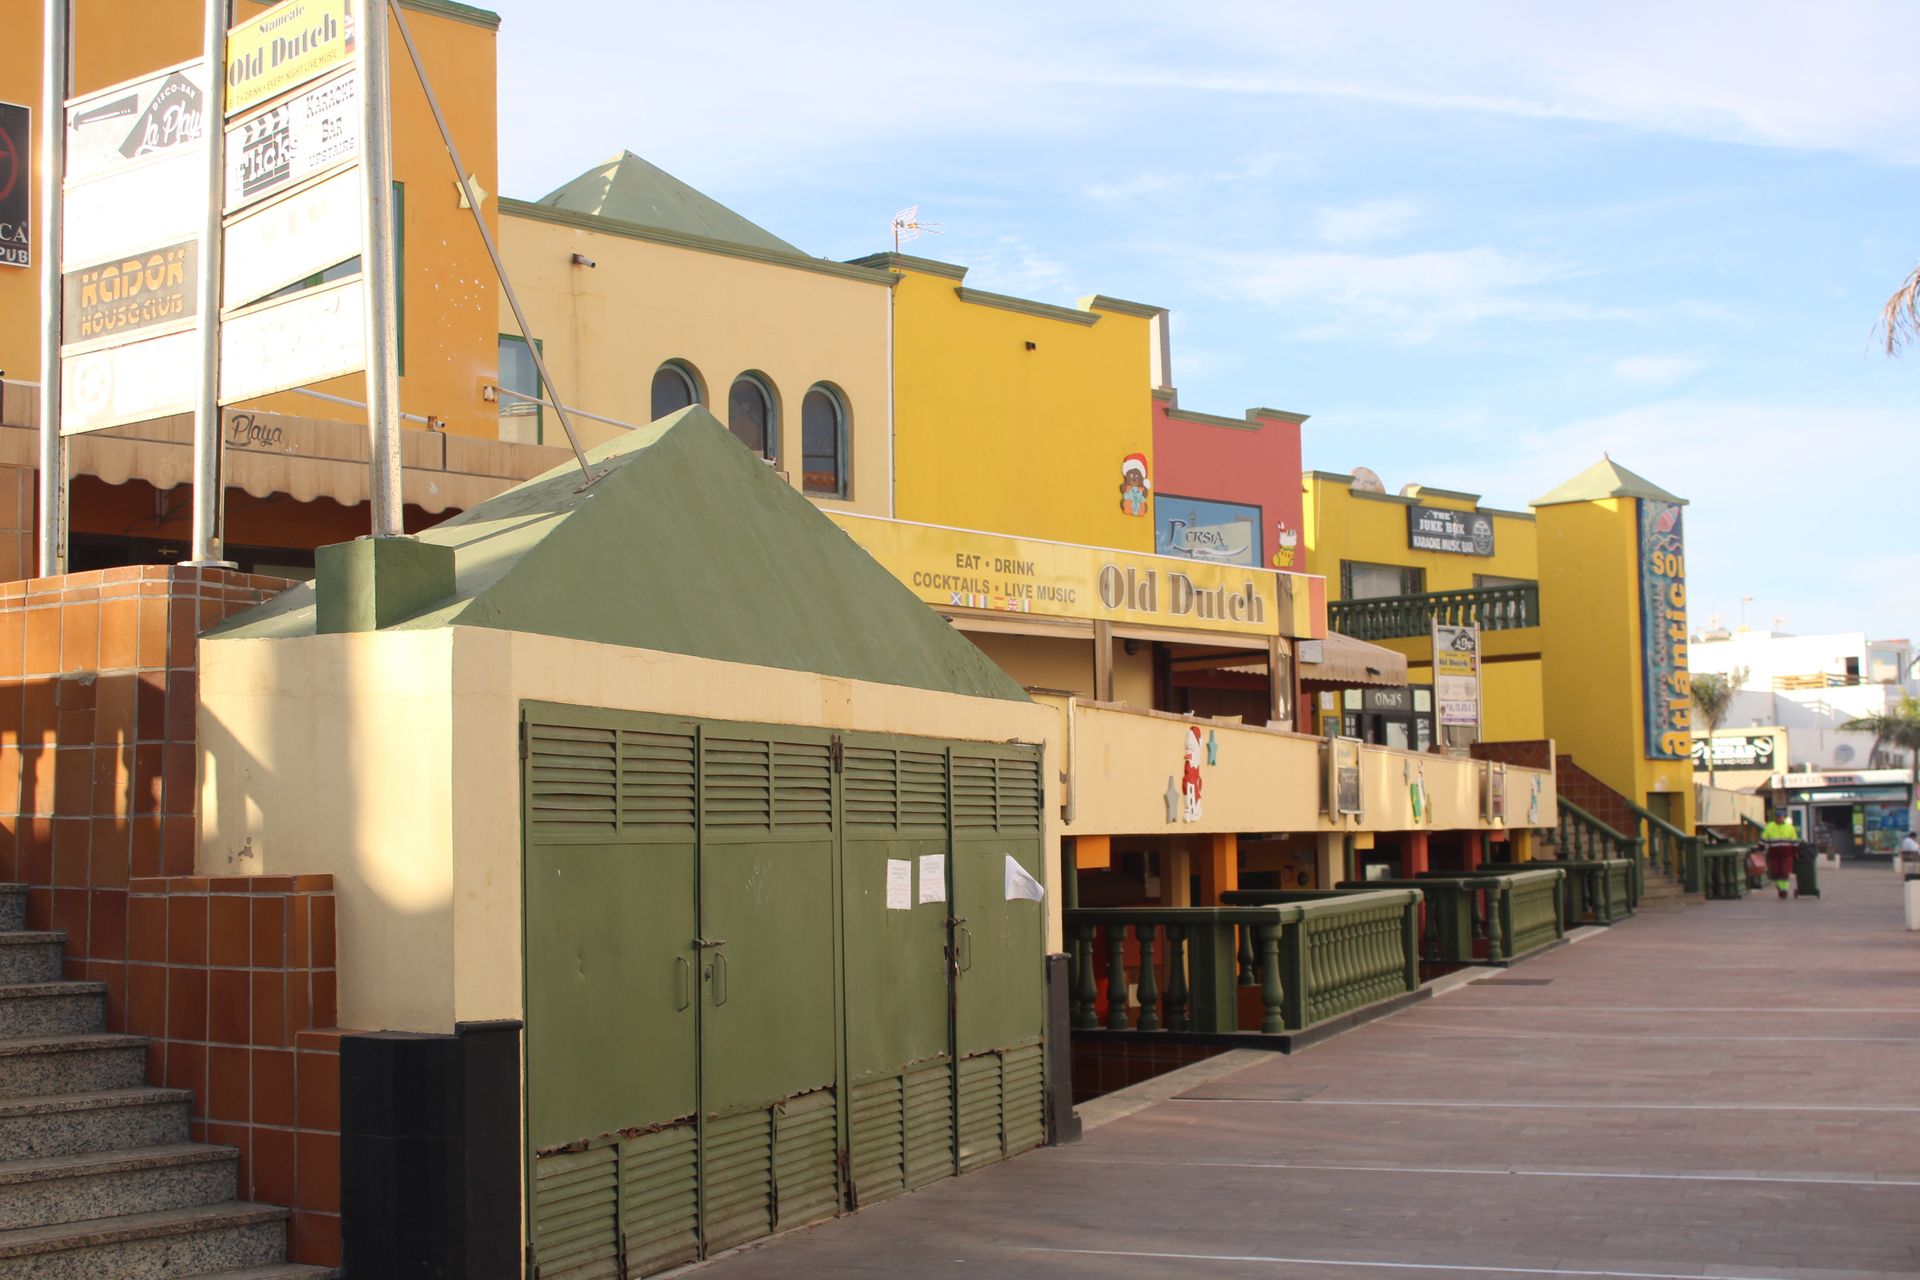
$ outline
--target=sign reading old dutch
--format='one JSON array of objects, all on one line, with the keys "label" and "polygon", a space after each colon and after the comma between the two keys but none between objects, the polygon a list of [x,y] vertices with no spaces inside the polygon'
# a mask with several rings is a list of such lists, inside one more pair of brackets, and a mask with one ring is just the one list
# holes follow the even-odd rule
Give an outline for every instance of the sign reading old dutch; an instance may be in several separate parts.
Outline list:
[{"label": "sign reading old dutch", "polygon": [[355,49],[352,0],[283,0],[255,17],[232,28],[227,43],[225,115],[230,116],[297,87],[312,78],[350,61]]},{"label": "sign reading old dutch", "polygon": [[362,118],[357,72],[350,70],[227,126],[225,156],[225,205],[229,214],[271,196],[334,165],[357,159]]},{"label": "sign reading old dutch", "polygon": [[0,102],[0,266],[25,267],[30,266],[30,229],[31,205],[29,177],[31,170],[31,109],[25,105]]},{"label": "sign reading old dutch", "polygon": [[1437,724],[1477,727],[1480,723],[1479,654],[1479,634],[1477,625],[1459,626],[1435,623],[1432,632],[1433,662]]},{"label": "sign reading old dutch", "polygon": [[1477,512],[1465,512],[1414,504],[1408,508],[1408,536],[1411,549],[1491,558],[1494,553],[1494,526],[1492,516]]},{"label": "sign reading old dutch", "polygon": [[66,273],[63,278],[62,341],[67,345],[190,319],[196,314],[197,240],[190,240],[151,252]]},{"label": "sign reading old dutch", "polygon": [[1270,636],[1292,631],[1293,594],[1286,575],[1260,568],[1219,565],[834,513],[836,522],[923,601],[935,606],[1162,625],[1173,628]]},{"label": "sign reading old dutch", "polygon": [[1639,497],[1638,512],[1645,731],[1645,753],[1648,759],[1674,760],[1687,759],[1692,751],[1691,693],[1688,654],[1682,508],[1679,503]]}]

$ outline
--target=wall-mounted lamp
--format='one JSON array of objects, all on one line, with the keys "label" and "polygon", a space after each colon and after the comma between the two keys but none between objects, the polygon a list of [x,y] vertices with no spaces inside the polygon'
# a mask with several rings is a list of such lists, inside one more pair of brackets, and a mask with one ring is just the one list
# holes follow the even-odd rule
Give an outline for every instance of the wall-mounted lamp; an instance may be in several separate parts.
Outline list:
[{"label": "wall-mounted lamp", "polygon": [[593,269],[597,267],[597,262],[584,254],[576,252],[571,255],[571,261],[573,265]]},{"label": "wall-mounted lamp", "polygon": [[1135,638],[1127,638],[1123,644],[1123,650],[1127,655],[1132,656],[1137,655],[1141,650],[1142,646],[1142,642]]},{"label": "wall-mounted lamp", "polygon": [[1037,350],[1037,343],[1033,341],[1025,341],[1025,349],[1028,351],[1033,351]]}]

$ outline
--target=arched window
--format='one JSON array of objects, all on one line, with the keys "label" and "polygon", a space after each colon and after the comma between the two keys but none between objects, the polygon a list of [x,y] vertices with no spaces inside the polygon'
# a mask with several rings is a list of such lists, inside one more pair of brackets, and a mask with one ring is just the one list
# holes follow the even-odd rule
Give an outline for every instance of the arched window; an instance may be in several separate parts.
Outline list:
[{"label": "arched window", "polygon": [[823,384],[809,390],[802,405],[802,478],[804,492],[840,497],[846,494],[845,460],[846,456],[847,415],[844,401],[835,390]]},{"label": "arched window", "polygon": [[651,419],[656,420],[702,401],[698,378],[690,367],[678,361],[669,361],[659,367],[653,378],[651,392]]},{"label": "arched window", "polygon": [[730,391],[728,407],[728,426],[732,433],[750,448],[765,458],[772,459],[778,454],[778,428],[774,397],[768,383],[757,373],[744,373],[734,382]]}]

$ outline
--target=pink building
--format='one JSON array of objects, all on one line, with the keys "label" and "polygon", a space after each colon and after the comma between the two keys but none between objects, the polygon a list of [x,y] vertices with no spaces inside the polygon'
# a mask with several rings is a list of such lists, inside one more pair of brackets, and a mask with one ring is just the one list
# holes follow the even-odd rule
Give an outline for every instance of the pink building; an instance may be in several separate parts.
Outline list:
[{"label": "pink building", "polygon": [[1280,569],[1301,569],[1306,559],[1299,542],[1303,517],[1301,427],[1307,415],[1263,408],[1250,409],[1244,418],[1229,418],[1178,409],[1176,392],[1167,387],[1154,391],[1153,423],[1155,552]]}]

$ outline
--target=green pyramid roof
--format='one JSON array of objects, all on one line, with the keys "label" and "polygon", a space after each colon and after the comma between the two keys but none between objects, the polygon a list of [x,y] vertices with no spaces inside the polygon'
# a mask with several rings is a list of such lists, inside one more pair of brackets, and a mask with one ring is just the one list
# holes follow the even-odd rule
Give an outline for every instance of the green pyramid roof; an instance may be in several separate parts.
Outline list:
[{"label": "green pyramid roof", "polygon": [[1623,497],[1646,498],[1683,504],[1687,502],[1603,455],[1602,460],[1533,502],[1532,506],[1537,507]]},{"label": "green pyramid roof", "polygon": [[[1021,688],[735,438],[704,408],[696,405],[599,447],[587,455],[598,480],[583,490],[578,467],[569,461],[416,536],[455,551],[455,593],[388,630],[483,626],[969,695],[1025,701]],[[315,588],[310,582],[230,620],[211,634],[224,638],[277,638],[315,633]]]},{"label": "green pyramid roof", "polygon": [[800,250],[631,152],[623,152],[534,202],[563,210],[775,252],[801,254]]}]

